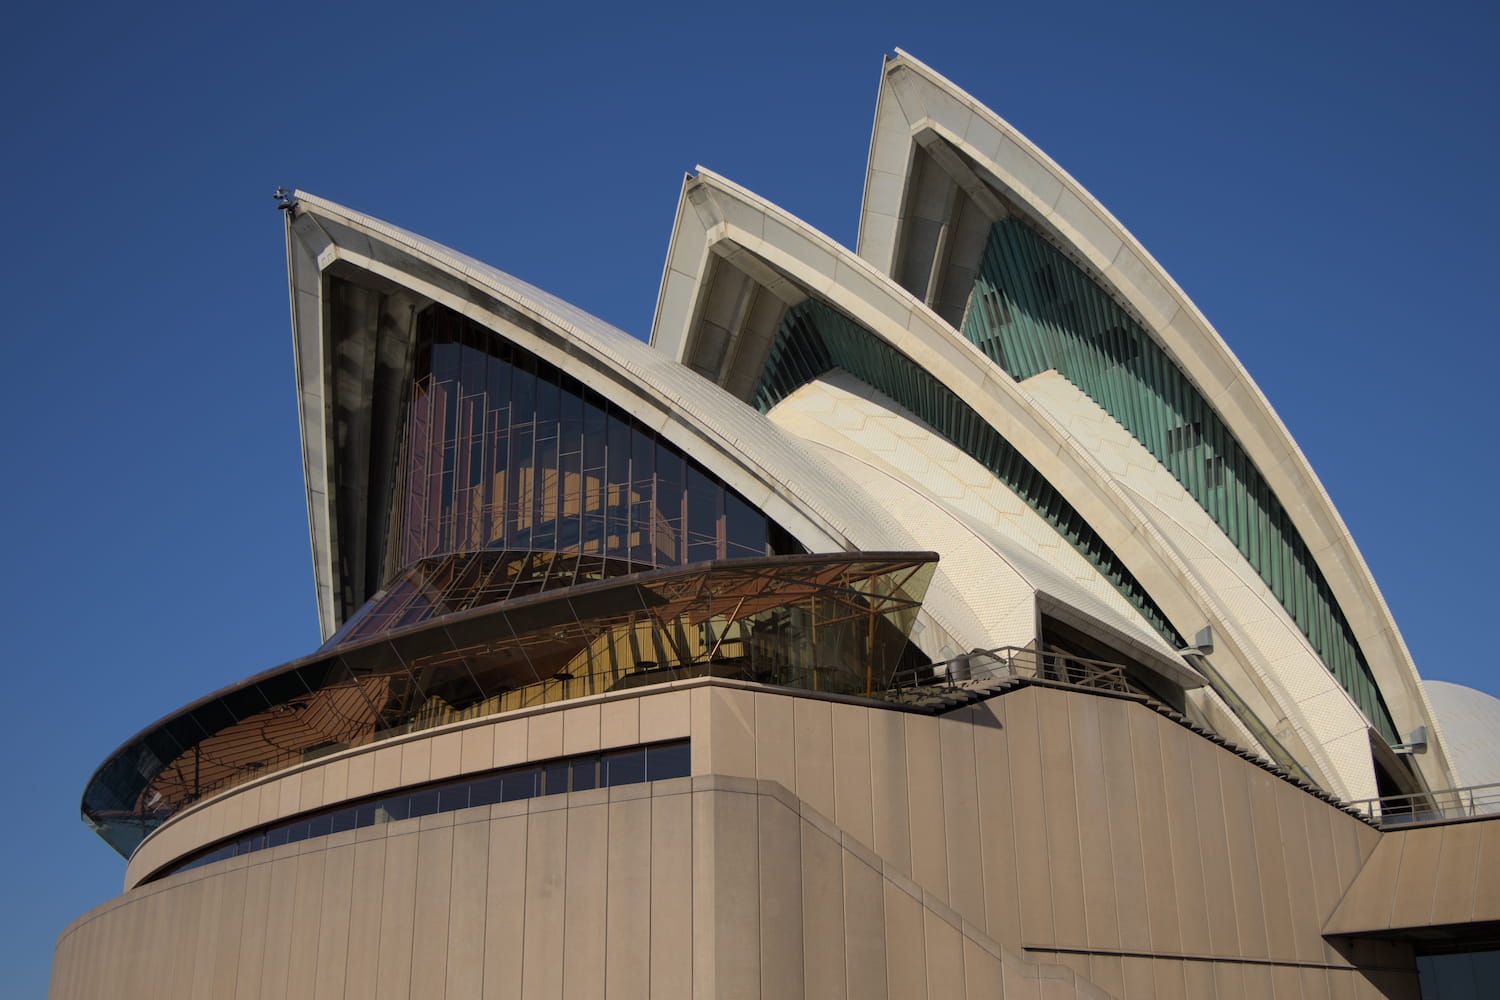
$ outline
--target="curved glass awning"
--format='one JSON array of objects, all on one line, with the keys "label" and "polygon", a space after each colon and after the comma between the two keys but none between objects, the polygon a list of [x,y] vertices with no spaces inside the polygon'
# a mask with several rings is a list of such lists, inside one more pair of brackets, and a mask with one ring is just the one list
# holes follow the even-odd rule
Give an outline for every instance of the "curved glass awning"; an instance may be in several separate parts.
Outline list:
[{"label": "curved glass awning", "polygon": [[[573,698],[693,677],[716,676],[844,694],[876,694],[889,688],[896,671],[926,660],[906,641],[938,558],[934,552],[774,556],[720,561],[632,574],[441,614],[407,627],[381,612],[389,595],[378,595],[357,621],[384,620],[388,630],[372,636],[356,626],[314,653],[215,692],[150,726],[117,749],[92,776],[83,795],[82,818],[126,858],[145,836],[179,810],[239,783],[334,752],[418,730]],[[468,579],[461,573],[446,577],[457,590],[465,590]]]}]

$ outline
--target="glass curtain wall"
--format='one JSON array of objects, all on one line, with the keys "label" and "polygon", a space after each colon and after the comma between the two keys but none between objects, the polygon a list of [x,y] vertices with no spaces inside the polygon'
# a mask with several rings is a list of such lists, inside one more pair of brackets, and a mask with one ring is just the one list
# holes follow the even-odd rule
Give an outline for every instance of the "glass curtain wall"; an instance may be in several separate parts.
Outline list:
[{"label": "glass curtain wall", "polygon": [[462,553],[505,553],[486,562],[482,584],[490,601],[629,573],[714,560],[805,552],[791,537],[694,460],[569,375],[446,308],[433,305],[419,316],[405,452],[398,567],[385,583],[392,587],[400,571]]},{"label": "glass curtain wall", "polygon": [[1263,579],[1318,652],[1324,663],[1387,740],[1396,741],[1396,731],[1367,661],[1310,550],[1271,487],[1216,411],[1151,335],[1084,272],[1022,221],[1012,216],[993,226],[962,326],[964,335],[1018,381],[1048,370],[1055,370],[1094,400],[1163,464],[1215,521]]}]

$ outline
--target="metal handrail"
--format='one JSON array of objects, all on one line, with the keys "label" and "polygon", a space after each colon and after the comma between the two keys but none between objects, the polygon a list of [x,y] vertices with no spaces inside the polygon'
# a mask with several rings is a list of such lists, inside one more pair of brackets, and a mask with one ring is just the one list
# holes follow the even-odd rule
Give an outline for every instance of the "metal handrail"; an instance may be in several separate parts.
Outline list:
[{"label": "metal handrail", "polygon": [[1500,816],[1500,783],[1479,785],[1367,799],[1346,803],[1349,807],[1382,826],[1437,822],[1447,822],[1485,816]]},{"label": "metal handrail", "polygon": [[1078,687],[1129,693],[1125,667],[1119,664],[1023,647],[1007,646],[984,650],[977,650],[946,660],[898,672],[893,679],[891,695],[899,699],[906,692],[923,689],[954,690],[966,685],[1015,677],[1052,681]]}]

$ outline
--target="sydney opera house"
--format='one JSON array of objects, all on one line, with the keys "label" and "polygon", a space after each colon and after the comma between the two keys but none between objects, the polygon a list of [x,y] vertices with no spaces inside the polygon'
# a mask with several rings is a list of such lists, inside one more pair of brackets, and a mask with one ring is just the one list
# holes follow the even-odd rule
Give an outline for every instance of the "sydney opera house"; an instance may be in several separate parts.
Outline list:
[{"label": "sydney opera house", "polygon": [[684,180],[648,344],[496,269],[391,225],[301,191],[284,198],[303,454],[322,647],[186,705],[133,736],[100,766],[83,793],[82,816],[127,862],[124,893],[74,920],[56,945],[52,998],[299,997],[1397,998],[1485,996],[1500,976],[1500,815],[1500,786],[1472,787],[1359,550],[1294,440],[1220,336],[1135,239],[1062,169],[990,110],[901,52],[883,65],[856,249],[851,251],[726,178],[701,169]]}]

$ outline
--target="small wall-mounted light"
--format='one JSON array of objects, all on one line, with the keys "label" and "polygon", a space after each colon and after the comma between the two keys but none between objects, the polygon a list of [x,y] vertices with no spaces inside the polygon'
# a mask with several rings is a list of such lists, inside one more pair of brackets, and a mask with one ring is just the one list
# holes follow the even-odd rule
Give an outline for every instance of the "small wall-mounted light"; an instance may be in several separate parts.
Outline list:
[{"label": "small wall-mounted light", "polygon": [[1212,654],[1214,650],[1214,633],[1211,625],[1206,625],[1198,631],[1191,646],[1177,651],[1181,655],[1198,655],[1207,656]]},{"label": "small wall-mounted light", "polygon": [[1423,754],[1427,752],[1428,746],[1428,739],[1427,726],[1421,725],[1407,735],[1407,742],[1393,745],[1389,748],[1396,754]]}]

